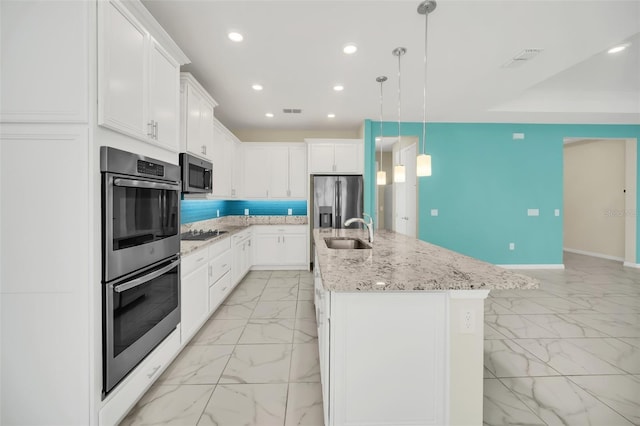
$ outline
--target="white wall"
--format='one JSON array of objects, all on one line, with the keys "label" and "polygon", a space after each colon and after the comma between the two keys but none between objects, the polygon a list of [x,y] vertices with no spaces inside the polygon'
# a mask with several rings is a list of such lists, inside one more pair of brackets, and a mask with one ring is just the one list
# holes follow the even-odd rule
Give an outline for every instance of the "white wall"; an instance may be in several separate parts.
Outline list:
[{"label": "white wall", "polygon": [[625,187],[625,140],[587,140],[566,144],[564,150],[564,248],[623,260],[625,254],[625,197],[623,191]]},{"label": "white wall", "polygon": [[337,131],[315,130],[282,130],[260,129],[256,130],[248,129],[233,129],[232,132],[236,137],[243,142],[304,142],[305,138],[311,138],[348,139],[359,138],[358,131]]}]

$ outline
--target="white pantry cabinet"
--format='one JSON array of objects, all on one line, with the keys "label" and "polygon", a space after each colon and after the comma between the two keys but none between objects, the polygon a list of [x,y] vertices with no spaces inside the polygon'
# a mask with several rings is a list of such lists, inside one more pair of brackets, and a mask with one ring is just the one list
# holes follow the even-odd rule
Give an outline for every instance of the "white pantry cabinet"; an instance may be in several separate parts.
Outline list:
[{"label": "white pantry cabinet", "polygon": [[179,49],[172,49],[172,54],[154,38],[129,7],[144,7],[134,3],[126,3],[116,0],[98,1],[98,124],[138,139],[153,143],[174,151],[178,152],[179,108],[179,67],[189,61]]},{"label": "white pantry cabinet", "polygon": [[200,84],[190,73],[184,72],[180,74],[180,152],[188,152],[211,161],[214,155],[214,108],[218,105],[215,101]]},{"label": "white pantry cabinet", "polygon": [[305,225],[256,225],[254,228],[254,246],[253,269],[308,269],[308,227]]},{"label": "white pantry cabinet", "polygon": [[362,139],[305,139],[308,151],[308,169],[310,174],[363,174],[364,168],[364,145]]},{"label": "white pantry cabinet", "polygon": [[307,188],[309,184],[306,163],[306,147],[298,143],[243,143],[245,168],[244,179],[244,195],[249,198],[289,199],[288,198],[302,199],[306,198]]}]

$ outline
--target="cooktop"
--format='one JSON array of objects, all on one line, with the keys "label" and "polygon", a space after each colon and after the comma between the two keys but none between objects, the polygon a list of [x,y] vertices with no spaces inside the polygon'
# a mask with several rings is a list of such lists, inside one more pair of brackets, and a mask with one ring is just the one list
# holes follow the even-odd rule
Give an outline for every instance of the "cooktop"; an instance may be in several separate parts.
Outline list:
[{"label": "cooktop", "polygon": [[181,240],[190,241],[202,241],[217,237],[221,235],[225,234],[229,231],[213,230],[208,230],[206,231],[201,229],[199,230],[191,230],[187,232],[181,234]]}]

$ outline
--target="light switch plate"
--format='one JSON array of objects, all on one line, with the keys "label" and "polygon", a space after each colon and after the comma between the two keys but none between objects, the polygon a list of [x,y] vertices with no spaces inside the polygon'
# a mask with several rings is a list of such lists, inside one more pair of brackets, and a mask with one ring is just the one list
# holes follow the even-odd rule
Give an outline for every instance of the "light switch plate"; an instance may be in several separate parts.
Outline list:
[{"label": "light switch plate", "polygon": [[292,210],[290,207],[288,210],[288,215],[292,215]]},{"label": "light switch plate", "polygon": [[245,209],[244,210],[244,215],[249,215],[249,209],[247,208]]},{"label": "light switch plate", "polygon": [[218,208],[216,211],[216,217],[220,217],[220,212]]},{"label": "light switch plate", "polygon": [[523,133],[513,133],[512,138],[513,136],[513,140],[524,140],[525,138],[525,134]]},{"label": "light switch plate", "polygon": [[539,209],[528,209],[527,211],[527,215],[530,216],[539,216]]},{"label": "light switch plate", "polygon": [[431,216],[438,216],[438,209],[431,209]]},{"label": "light switch plate", "polygon": [[515,250],[515,243],[509,243],[509,250]]},{"label": "light switch plate", "polygon": [[554,215],[557,217],[560,216],[560,211],[559,209],[555,209],[554,211]]}]

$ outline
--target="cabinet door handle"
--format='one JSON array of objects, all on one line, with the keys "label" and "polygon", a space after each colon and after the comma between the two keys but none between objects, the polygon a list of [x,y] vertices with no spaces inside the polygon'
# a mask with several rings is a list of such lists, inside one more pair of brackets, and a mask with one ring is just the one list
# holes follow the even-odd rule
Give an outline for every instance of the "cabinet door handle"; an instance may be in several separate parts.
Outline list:
[{"label": "cabinet door handle", "polygon": [[154,121],[154,139],[158,140],[158,124],[160,124],[156,121],[155,123]]},{"label": "cabinet door handle", "polygon": [[153,134],[154,125],[154,121],[152,120],[150,120],[147,125],[148,127],[147,136],[153,138],[154,132]]},{"label": "cabinet door handle", "polygon": [[283,245],[285,242],[285,238],[283,235],[282,240]]},{"label": "cabinet door handle", "polygon": [[207,146],[205,145],[203,145],[203,154],[205,154],[206,156],[207,152]]}]

